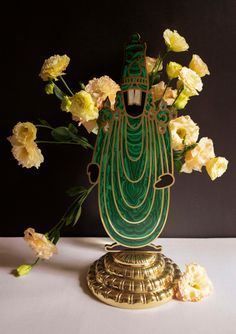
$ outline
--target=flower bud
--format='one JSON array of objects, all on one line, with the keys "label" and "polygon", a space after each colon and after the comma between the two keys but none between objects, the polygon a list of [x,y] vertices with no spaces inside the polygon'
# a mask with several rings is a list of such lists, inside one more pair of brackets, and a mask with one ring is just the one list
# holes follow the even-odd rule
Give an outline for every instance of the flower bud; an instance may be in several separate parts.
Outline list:
[{"label": "flower bud", "polygon": [[169,78],[169,79],[173,79],[178,77],[180,72],[182,68],[183,67],[179,64],[175,62],[169,62],[166,67],[166,71]]},{"label": "flower bud", "polygon": [[46,84],[45,89],[46,94],[48,94],[49,95],[54,93],[54,86],[55,86],[53,82]]},{"label": "flower bud", "polygon": [[16,269],[16,276],[22,276],[26,275],[31,271],[32,267],[32,265],[24,264],[22,265],[21,265],[17,268]]},{"label": "flower bud", "polygon": [[62,100],[61,106],[61,110],[63,111],[70,112],[70,108],[72,103],[70,97],[66,96],[64,96]]}]

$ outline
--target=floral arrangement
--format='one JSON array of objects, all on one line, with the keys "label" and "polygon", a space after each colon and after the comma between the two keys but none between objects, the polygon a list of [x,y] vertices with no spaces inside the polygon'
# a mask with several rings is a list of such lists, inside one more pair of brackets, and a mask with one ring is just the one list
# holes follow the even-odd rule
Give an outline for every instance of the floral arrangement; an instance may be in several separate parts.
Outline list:
[{"label": "floral arrangement", "polygon": [[[112,110],[114,109],[116,94],[120,89],[119,85],[106,75],[89,81],[86,85],[81,82],[78,92],[73,93],[65,79],[66,70],[71,59],[66,55],[55,55],[44,61],[39,76],[46,83],[45,92],[49,95],[55,95],[60,101],[60,110],[71,114],[72,122],[67,126],[54,127],[44,120],[40,120],[39,124],[34,124],[30,122],[19,122],[14,126],[12,136],[8,137],[12,147],[12,153],[14,157],[22,167],[29,168],[35,167],[39,168],[44,159],[42,152],[38,145],[44,144],[65,144],[80,145],[85,149],[94,149],[87,139],[79,134],[81,126],[85,127],[90,135],[97,133],[99,112],[102,108],[105,100],[109,98]],[[184,111],[190,99],[195,96],[199,95],[203,88],[202,78],[210,74],[207,64],[197,55],[193,54],[187,67],[173,61],[164,62],[170,53],[187,51],[189,47],[184,37],[180,36],[177,31],[166,29],[163,36],[166,47],[166,53],[155,58],[146,57],[146,66],[149,77],[149,81],[155,103],[159,104],[162,100],[170,107],[180,111]],[[169,125],[172,141],[172,148],[174,152],[174,160],[177,171],[187,173],[194,171],[201,172],[204,166],[210,178],[214,180],[222,175],[227,169],[228,161],[223,157],[216,157],[214,150],[213,142],[210,138],[204,137],[199,140],[199,126],[193,121],[189,115],[182,115],[170,121]],[[24,239],[32,248],[36,255],[36,261],[32,264],[23,264],[16,269],[17,276],[22,276],[28,273],[40,259],[48,259],[57,252],[56,245],[60,237],[60,233],[63,227],[76,224],[81,214],[82,205],[93,189],[94,185],[89,188],[78,186],[68,190],[68,194],[73,198],[72,203],[61,219],[51,230],[44,234],[38,233],[32,228],[28,228],[24,233]],[[179,281],[176,297],[182,300],[198,301],[212,292],[212,284],[208,277],[204,268],[193,263],[186,266],[186,270]],[[48,129],[53,140],[39,140],[37,131],[42,128]],[[168,78],[167,83],[160,79],[163,74]]]}]

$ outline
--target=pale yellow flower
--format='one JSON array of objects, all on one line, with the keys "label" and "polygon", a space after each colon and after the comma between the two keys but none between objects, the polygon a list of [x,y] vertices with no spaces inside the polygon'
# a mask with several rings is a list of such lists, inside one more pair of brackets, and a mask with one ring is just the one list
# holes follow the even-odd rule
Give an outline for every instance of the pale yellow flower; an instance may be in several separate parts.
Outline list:
[{"label": "pale yellow flower", "polygon": [[168,49],[171,51],[178,52],[182,52],[188,50],[189,46],[186,41],[184,37],[180,36],[176,30],[172,31],[170,29],[166,29],[163,34],[164,39]]},{"label": "pale yellow flower", "polygon": [[19,122],[14,126],[13,131],[14,139],[20,144],[25,145],[25,144],[33,141],[36,139],[37,129],[33,123],[29,122]]},{"label": "pale yellow flower", "polygon": [[33,228],[28,228],[28,229],[24,231],[24,239],[29,245],[33,250],[35,252],[36,256],[42,259],[49,259],[52,255],[57,253],[57,249],[55,245],[49,240],[47,239],[45,235],[38,233],[37,234]]},{"label": "pale yellow flower", "polygon": [[176,298],[183,301],[188,301],[195,302],[199,301],[208,296],[213,292],[213,285],[207,274],[206,269],[201,266],[195,263],[190,264],[186,265],[186,269],[179,280],[177,286]]},{"label": "pale yellow flower", "polygon": [[188,116],[181,116],[177,118],[170,121],[169,124],[169,128],[171,136],[173,150],[183,150],[184,148],[184,144],[187,145],[191,145],[197,142],[199,134],[199,128],[196,123],[194,123],[190,116],[186,115]]},{"label": "pale yellow flower", "polygon": [[44,161],[43,155],[37,145],[34,141],[36,139],[37,129],[33,123],[27,122],[21,123],[23,122],[18,122],[13,129],[13,135],[7,138],[10,142],[12,146],[12,153],[14,157],[22,167],[30,168],[33,167],[39,168],[40,164]]},{"label": "pale yellow flower", "polygon": [[192,58],[189,64],[189,68],[197,73],[200,77],[204,77],[205,75],[209,75],[210,73],[208,69],[208,68],[207,64],[203,62],[203,61],[198,55],[194,54],[193,54]]},{"label": "pale yellow flower", "polygon": [[105,75],[99,78],[94,78],[94,79],[89,81],[89,82],[85,87],[85,91],[91,95],[94,101],[96,106],[99,110],[102,108],[103,104],[107,97],[109,98],[111,105],[111,109],[114,109],[115,101],[116,97],[116,93],[121,90],[119,85],[115,83],[112,79]]},{"label": "pale yellow flower", "polygon": [[[165,91],[166,86],[166,85],[163,80],[157,84],[152,86],[152,90],[153,100],[156,101],[163,99],[167,104],[168,105],[172,105],[177,95],[177,90],[174,90],[169,87]],[[165,92],[165,95],[164,92],[164,90]],[[164,96],[162,95],[164,94]]]},{"label": "pale yellow flower", "polygon": [[17,144],[15,140],[10,139],[13,137],[9,137],[8,139],[11,143],[13,142],[14,144],[12,148],[12,153],[14,157],[18,162],[19,165],[22,165],[22,167],[29,168],[34,167],[39,168],[40,164],[44,161],[44,158],[40,150],[35,142],[30,142],[24,145],[20,144],[21,143]]},{"label": "pale yellow flower", "polygon": [[158,63],[159,64],[158,70],[159,71],[161,71],[163,68],[163,64],[161,61],[160,65],[159,63],[160,59],[156,58],[151,58],[153,57],[146,56],[145,61],[146,59],[146,65],[147,73],[150,74],[153,70],[156,63]]},{"label": "pale yellow flower", "polygon": [[211,158],[215,157],[213,144],[212,140],[206,137],[203,137],[199,142],[195,148],[189,151],[185,154],[185,162],[181,168],[181,172],[190,173],[194,170],[201,172],[202,167],[206,165],[206,164]]},{"label": "pale yellow flower", "polygon": [[169,62],[166,67],[166,71],[169,78],[169,79],[173,79],[178,77],[180,72],[182,68],[182,65],[179,64],[175,62]]},{"label": "pale yellow flower", "polygon": [[227,169],[228,165],[228,160],[223,157],[214,157],[216,158],[211,158],[206,164],[206,168],[207,172],[211,179],[212,180],[214,180],[219,177],[223,175]]},{"label": "pale yellow flower", "polygon": [[16,276],[22,276],[26,275],[31,271],[32,267],[32,265],[24,264],[16,268]]},{"label": "pale yellow flower", "polygon": [[70,61],[70,58],[66,55],[61,56],[59,55],[55,55],[45,60],[40,72],[39,76],[41,77],[43,81],[47,81],[50,79],[56,79],[57,77],[65,74],[64,72],[68,65]]},{"label": "pale yellow flower", "polygon": [[71,97],[70,98],[71,104],[69,108],[69,110],[72,114],[73,118],[73,120],[77,121],[81,123],[87,122],[91,120],[97,119],[99,114],[98,112],[98,108],[96,107],[91,95],[87,92],[83,90],[82,90]]},{"label": "pale yellow flower", "polygon": [[198,94],[198,92],[202,91],[203,85],[202,81],[198,74],[194,71],[186,67],[182,67],[182,68],[179,74],[178,79],[182,81],[184,88],[189,96],[199,95]]},{"label": "pale yellow flower", "polygon": [[186,106],[189,100],[189,95],[187,94],[186,93],[184,89],[179,95],[174,104],[175,107],[179,110],[184,109]]}]

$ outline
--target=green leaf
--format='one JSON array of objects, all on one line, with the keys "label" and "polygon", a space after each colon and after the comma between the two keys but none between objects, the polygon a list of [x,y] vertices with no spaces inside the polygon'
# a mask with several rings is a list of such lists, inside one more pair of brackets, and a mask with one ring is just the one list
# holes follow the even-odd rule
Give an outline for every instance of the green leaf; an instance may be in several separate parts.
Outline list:
[{"label": "green leaf", "polygon": [[185,153],[190,150],[194,149],[197,145],[197,143],[195,143],[191,145],[186,145],[184,149],[184,153]]},{"label": "green leaf", "polygon": [[53,241],[53,244],[56,244],[60,238],[60,231],[59,230],[55,230],[55,232],[54,232],[52,237],[51,238],[52,243]]},{"label": "green leaf", "polygon": [[175,165],[175,166],[178,172],[180,172],[181,169],[183,164],[182,161],[178,160],[176,160],[174,161]]},{"label": "green leaf", "polygon": [[54,139],[59,142],[62,141],[62,142],[65,141],[71,141],[71,133],[68,128],[64,127],[61,126],[56,128],[51,131],[51,134]]},{"label": "green leaf", "polygon": [[181,160],[184,156],[184,151],[180,150],[176,151],[174,151],[174,160]]},{"label": "green leaf", "polygon": [[88,148],[93,149],[93,146],[88,142],[87,138],[81,136],[77,136],[77,138],[76,142],[82,146],[86,149]]},{"label": "green leaf", "polygon": [[78,221],[81,215],[82,209],[82,208],[83,207],[79,206],[76,214],[74,218],[74,221],[72,226],[76,226],[75,225]]},{"label": "green leaf", "polygon": [[62,100],[66,94],[55,84],[54,87],[54,92],[58,99]]},{"label": "green leaf", "polygon": [[87,189],[85,187],[81,186],[75,186],[70,188],[66,191],[66,192],[68,196],[73,197],[79,196],[81,194],[87,191]]},{"label": "green leaf", "polygon": [[69,130],[72,134],[77,135],[78,133],[78,129],[74,124],[70,123],[68,127]]},{"label": "green leaf", "polygon": [[51,127],[51,125],[45,120],[39,118],[38,120],[40,124]]}]

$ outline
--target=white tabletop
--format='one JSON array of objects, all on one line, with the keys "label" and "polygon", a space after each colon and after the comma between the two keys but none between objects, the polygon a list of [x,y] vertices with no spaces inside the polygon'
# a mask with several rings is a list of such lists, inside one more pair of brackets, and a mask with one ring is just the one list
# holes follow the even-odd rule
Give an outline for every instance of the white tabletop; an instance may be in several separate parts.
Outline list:
[{"label": "white tabletop", "polygon": [[236,238],[222,239],[159,239],[159,244],[163,245],[163,253],[174,261],[183,270],[186,263],[196,262],[205,267],[214,285],[215,290],[213,295],[200,302],[194,303],[182,302],[174,300],[157,308],[142,310],[130,310],[117,308],[104,304],[92,296],[86,285],[86,275],[90,264],[104,254],[104,245],[111,240],[104,238],[62,238],[58,245],[59,253],[48,261],[43,261],[36,266],[28,276],[16,278],[10,274],[11,270],[21,264],[33,261],[32,251],[22,238],[0,238],[0,333],[9,334],[75,334],[104,334],[108,333],[117,334],[133,333],[138,334],[192,333],[221,334],[236,333]]}]

